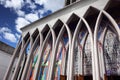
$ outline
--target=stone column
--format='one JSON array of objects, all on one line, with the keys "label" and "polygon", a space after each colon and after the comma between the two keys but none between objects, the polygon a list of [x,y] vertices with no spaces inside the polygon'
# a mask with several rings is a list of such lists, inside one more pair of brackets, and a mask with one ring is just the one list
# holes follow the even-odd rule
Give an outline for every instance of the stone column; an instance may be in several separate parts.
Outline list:
[{"label": "stone column", "polygon": [[80,60],[81,60],[80,64],[79,68],[80,66],[80,71],[79,72],[81,76],[84,76],[84,67],[83,63],[84,59],[83,61],[84,57],[83,59],[84,52],[83,54],[83,49],[85,45],[86,40],[88,33],[89,32],[86,32],[81,42],[81,44],[79,44],[81,48],[81,52],[80,55],[81,53]]},{"label": "stone column", "polygon": [[107,30],[107,26],[105,26],[105,28],[102,33],[100,39],[100,45],[99,43],[100,47],[100,52],[102,52],[98,54],[100,54],[100,58],[101,70],[101,76],[103,80],[104,80],[104,77],[106,73],[105,72],[105,64],[104,57],[103,48],[103,44],[105,36]]},{"label": "stone column", "polygon": [[52,58],[50,60],[50,65],[48,71],[48,75],[46,80],[52,80],[54,71],[54,67],[56,58],[56,54],[58,49],[58,44],[59,46],[60,39],[65,29],[64,25],[63,27],[62,25],[62,29],[61,29],[55,42],[55,45],[53,45],[52,55],[51,53]]},{"label": "stone column", "polygon": [[40,47],[42,48],[37,51],[40,52],[38,58],[37,62],[36,62],[35,75],[34,77],[35,79],[36,80],[38,79],[40,68],[42,63],[41,62],[43,61],[41,61],[45,48],[46,43],[50,37],[51,35],[51,31],[48,31],[47,36],[46,36],[44,41],[43,42],[42,46]]}]

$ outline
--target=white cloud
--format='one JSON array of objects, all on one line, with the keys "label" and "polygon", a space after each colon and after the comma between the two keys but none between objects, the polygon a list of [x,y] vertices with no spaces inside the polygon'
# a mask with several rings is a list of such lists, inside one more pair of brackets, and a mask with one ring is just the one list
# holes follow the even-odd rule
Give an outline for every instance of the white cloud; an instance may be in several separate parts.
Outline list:
[{"label": "white cloud", "polygon": [[23,0],[5,0],[3,3],[6,8],[12,8],[16,10],[17,9],[19,9],[23,6],[24,2]]},{"label": "white cloud", "polygon": [[26,0],[25,3],[25,4],[29,4],[29,6],[28,7],[32,9],[35,9],[37,7],[34,2],[33,2],[30,0]]},{"label": "white cloud", "polygon": [[[16,26],[15,24],[15,26],[17,31],[20,32],[21,32],[20,29],[20,28],[25,26],[26,25],[31,24],[29,23],[39,19],[40,16],[40,18],[44,17],[41,15],[44,14],[47,10],[51,10],[53,12],[63,7],[64,5],[64,0],[35,0],[35,2],[34,2],[31,0],[0,0],[0,4],[7,8],[14,9],[14,10],[18,16],[18,17],[15,21]],[[26,8],[29,8],[27,7],[31,8],[31,12],[33,13],[25,14],[25,11],[22,11],[23,6],[24,6],[27,5]],[[44,9],[42,9],[36,10],[36,9],[38,6],[34,4],[43,5],[44,5]],[[39,12],[39,16],[38,14]]]},{"label": "white cloud", "polygon": [[31,22],[35,22],[34,21],[39,19],[38,14],[39,13],[31,13],[29,14],[24,15],[26,14],[20,14],[24,16],[22,17],[18,17],[15,22],[16,26],[16,30],[21,33],[20,27],[21,28],[31,23]]},{"label": "white cloud", "polygon": [[[31,1],[33,0],[0,0],[0,5],[2,5],[6,8],[8,8],[13,9],[13,10],[18,16],[18,17],[15,21],[16,26],[15,24],[15,26],[17,31],[21,33],[20,27],[21,28],[29,24],[31,24],[29,23],[39,19],[39,15],[41,19],[43,17],[42,14],[44,14],[47,10],[51,10],[53,12],[63,7],[64,5],[64,0],[35,0],[35,3]],[[16,43],[17,41],[20,37],[21,36],[17,33],[13,34],[11,30],[10,29],[6,27],[2,27],[1,29],[0,27],[0,38],[3,38],[11,42]],[[22,10],[25,5],[26,10],[27,8],[31,8],[31,11],[29,11],[33,13],[25,14],[25,13],[24,9],[22,12]],[[36,9],[38,6],[36,4],[43,5],[44,5],[44,9]]]},{"label": "white cloud", "polygon": [[24,17],[25,16],[25,12],[21,10],[17,10],[16,12],[18,16],[20,16]]},{"label": "white cloud", "polygon": [[42,9],[41,11],[41,9],[37,11],[41,14],[42,14],[47,10]]},{"label": "white cloud", "polygon": [[32,9],[34,9],[38,7],[33,3],[31,3],[29,7]]},{"label": "white cloud", "polygon": [[45,8],[45,9],[50,10],[53,12],[59,9],[64,7],[64,1],[66,0],[35,0],[35,3],[42,5],[43,4]]},{"label": "white cloud", "polygon": [[11,32],[11,30],[10,29],[6,27],[2,27],[1,29],[0,27],[0,33]]},{"label": "white cloud", "polygon": [[32,22],[39,19],[38,14],[32,13],[25,15],[25,19],[31,22]]},{"label": "white cloud", "polygon": [[15,22],[16,24],[16,30],[19,32],[21,32],[20,28],[21,28],[29,24],[30,24],[30,22],[24,18],[22,17],[18,17]]},{"label": "white cloud", "polygon": [[14,43],[18,40],[17,39],[10,29],[6,27],[2,27],[1,29],[0,27],[0,34],[2,34],[1,38],[3,35],[3,38],[11,42],[15,42]]},{"label": "white cloud", "polygon": [[14,34],[10,33],[4,33],[3,37],[8,40],[12,42],[16,42],[17,40]]}]

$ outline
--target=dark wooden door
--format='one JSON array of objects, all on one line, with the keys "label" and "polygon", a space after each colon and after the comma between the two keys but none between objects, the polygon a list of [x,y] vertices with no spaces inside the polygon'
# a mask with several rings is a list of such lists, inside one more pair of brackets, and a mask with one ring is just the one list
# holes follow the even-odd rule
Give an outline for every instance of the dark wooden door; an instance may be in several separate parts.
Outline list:
[{"label": "dark wooden door", "polygon": [[86,75],[88,76],[84,76],[84,80],[93,80],[92,77],[92,75]]},{"label": "dark wooden door", "polygon": [[60,80],[67,80],[67,76],[65,75],[60,75]]}]

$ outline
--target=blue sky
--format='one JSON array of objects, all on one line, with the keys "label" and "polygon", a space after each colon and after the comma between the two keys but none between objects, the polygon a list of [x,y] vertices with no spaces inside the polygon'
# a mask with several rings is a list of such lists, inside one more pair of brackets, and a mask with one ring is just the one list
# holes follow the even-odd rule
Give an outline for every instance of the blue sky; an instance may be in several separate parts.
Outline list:
[{"label": "blue sky", "polygon": [[4,42],[9,45],[15,47],[17,42],[18,42],[19,39],[21,34],[20,28],[33,22],[56,11],[59,9],[61,9],[64,5],[64,0],[0,0],[0,41]]}]

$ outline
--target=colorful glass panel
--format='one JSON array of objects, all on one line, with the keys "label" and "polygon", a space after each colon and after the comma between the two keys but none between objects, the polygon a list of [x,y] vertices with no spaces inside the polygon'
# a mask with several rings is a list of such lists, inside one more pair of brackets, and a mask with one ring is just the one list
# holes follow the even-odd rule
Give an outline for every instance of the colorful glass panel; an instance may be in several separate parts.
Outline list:
[{"label": "colorful glass panel", "polygon": [[[65,56],[67,51],[68,43],[68,39],[67,35],[64,35],[63,39],[61,40],[58,46],[58,49],[56,57],[55,67],[54,71],[55,69],[55,74],[54,72],[55,76],[54,74],[54,80],[60,80],[60,76],[63,70],[62,71],[63,68],[61,64],[62,63],[66,62],[65,61]],[[63,63],[63,65],[64,65],[64,64]],[[64,68],[65,68],[65,67],[64,66]]]},{"label": "colorful glass panel", "polygon": [[32,68],[30,72],[29,70],[30,74],[30,80],[33,80],[34,72],[35,66],[38,58],[38,54],[37,53],[38,48],[37,47],[34,53],[35,56],[34,57],[30,67]]},{"label": "colorful glass panel", "polygon": [[48,43],[46,44],[46,48],[43,54],[42,60],[42,64],[40,68],[40,72],[38,80],[46,80],[47,76],[47,72],[48,70],[50,57],[51,51],[51,45],[52,44]]}]

